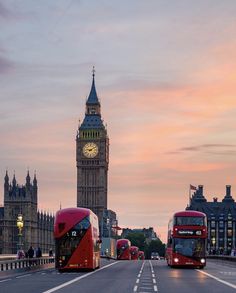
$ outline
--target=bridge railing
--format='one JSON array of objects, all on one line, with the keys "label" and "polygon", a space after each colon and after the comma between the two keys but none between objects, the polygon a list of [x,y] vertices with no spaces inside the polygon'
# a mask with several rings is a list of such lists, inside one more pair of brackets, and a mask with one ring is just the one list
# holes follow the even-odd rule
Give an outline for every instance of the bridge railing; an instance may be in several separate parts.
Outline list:
[{"label": "bridge railing", "polygon": [[17,269],[28,268],[33,267],[50,264],[54,263],[54,257],[42,257],[40,258],[28,258],[9,260],[1,260],[0,263],[0,271],[5,271]]},{"label": "bridge railing", "polygon": [[236,256],[222,255],[208,255],[207,258],[209,259],[213,259],[217,260],[226,261],[236,262]]}]

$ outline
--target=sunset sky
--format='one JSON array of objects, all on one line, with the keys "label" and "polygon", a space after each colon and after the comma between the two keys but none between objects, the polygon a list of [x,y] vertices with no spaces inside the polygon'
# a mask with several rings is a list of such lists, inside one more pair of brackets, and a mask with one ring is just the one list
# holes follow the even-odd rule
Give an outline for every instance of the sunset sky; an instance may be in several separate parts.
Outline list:
[{"label": "sunset sky", "polygon": [[0,0],[0,177],[0,203],[3,204],[3,190],[4,176],[7,168],[11,180],[15,169],[17,183],[24,184],[28,167],[32,178],[36,169],[39,187],[39,209],[55,212],[61,203],[63,207],[76,206],[76,173],[75,140],[79,119],[84,119],[85,103],[91,87],[93,65],[96,70],[96,90],[101,101],[102,117],[107,125],[110,142],[109,185],[108,200],[109,208],[117,212],[120,227],[153,227],[165,242],[168,221],[173,212],[184,209],[187,205],[189,184],[195,185],[203,184],[205,195],[210,201],[214,195],[221,200],[225,194],[225,184],[232,184],[232,195],[236,199],[236,6],[236,0],[147,0],[118,0],[50,0]]}]

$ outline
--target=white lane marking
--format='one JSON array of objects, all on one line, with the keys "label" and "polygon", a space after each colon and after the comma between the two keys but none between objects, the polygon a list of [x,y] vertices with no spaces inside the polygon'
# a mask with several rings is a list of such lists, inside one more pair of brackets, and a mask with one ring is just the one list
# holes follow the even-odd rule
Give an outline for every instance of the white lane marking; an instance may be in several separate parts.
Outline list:
[{"label": "white lane marking", "polygon": [[6,280],[1,280],[0,283],[5,282],[12,280],[13,279],[4,279]]},{"label": "white lane marking", "polygon": [[140,280],[138,278],[136,281],[137,285],[138,284]]},{"label": "white lane marking", "polygon": [[236,272],[225,272],[227,271],[223,272],[222,271],[219,273],[226,275],[236,275]]},{"label": "white lane marking", "polygon": [[72,280],[62,284],[58,286],[43,292],[41,293],[49,293],[54,292],[73,283],[89,276],[98,272],[102,270],[118,263],[120,262],[117,261],[113,263],[112,263],[100,268],[95,271],[93,271],[84,275],[78,277]]},{"label": "white lane marking", "polygon": [[[156,279],[155,274],[153,268],[153,266],[151,260],[149,260],[150,265],[153,279],[153,283],[156,284],[157,284],[156,280],[155,277]],[[153,288],[155,292],[158,292],[158,288],[157,285],[154,285]]]},{"label": "white lane marking", "polygon": [[33,274],[27,274],[25,275],[24,275],[16,277],[16,279],[27,277]]},{"label": "white lane marking", "polygon": [[136,285],[135,284],[133,291],[136,292],[137,292],[137,290],[138,286]]},{"label": "white lane marking", "polygon": [[151,268],[151,272],[154,273],[153,266],[151,260],[149,260],[150,266]]},{"label": "white lane marking", "polygon": [[233,284],[223,280],[214,276],[210,274],[197,269],[195,270],[209,277],[214,279],[219,282],[224,284],[235,289],[236,289],[236,285]]},{"label": "white lane marking", "polygon": [[141,274],[138,274],[138,278],[140,278]]}]

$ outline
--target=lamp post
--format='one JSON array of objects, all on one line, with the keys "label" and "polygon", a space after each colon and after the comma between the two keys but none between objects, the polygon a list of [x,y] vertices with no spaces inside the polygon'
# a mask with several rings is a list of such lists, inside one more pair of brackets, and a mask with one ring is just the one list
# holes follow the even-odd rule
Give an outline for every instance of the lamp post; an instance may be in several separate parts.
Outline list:
[{"label": "lamp post", "polygon": [[18,214],[17,219],[17,224],[18,232],[19,242],[18,247],[19,245],[19,250],[21,250],[22,242],[22,229],[24,225],[23,218],[22,214]]}]

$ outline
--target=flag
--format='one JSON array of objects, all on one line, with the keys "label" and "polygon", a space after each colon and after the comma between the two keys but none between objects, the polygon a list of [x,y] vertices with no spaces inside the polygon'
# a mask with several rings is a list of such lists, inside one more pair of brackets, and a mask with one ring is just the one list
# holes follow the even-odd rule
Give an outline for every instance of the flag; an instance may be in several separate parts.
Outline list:
[{"label": "flag", "polygon": [[197,190],[197,187],[194,186],[190,184],[190,190]]},{"label": "flag", "polygon": [[112,226],[112,228],[118,230],[122,230],[122,228],[118,226]]}]

